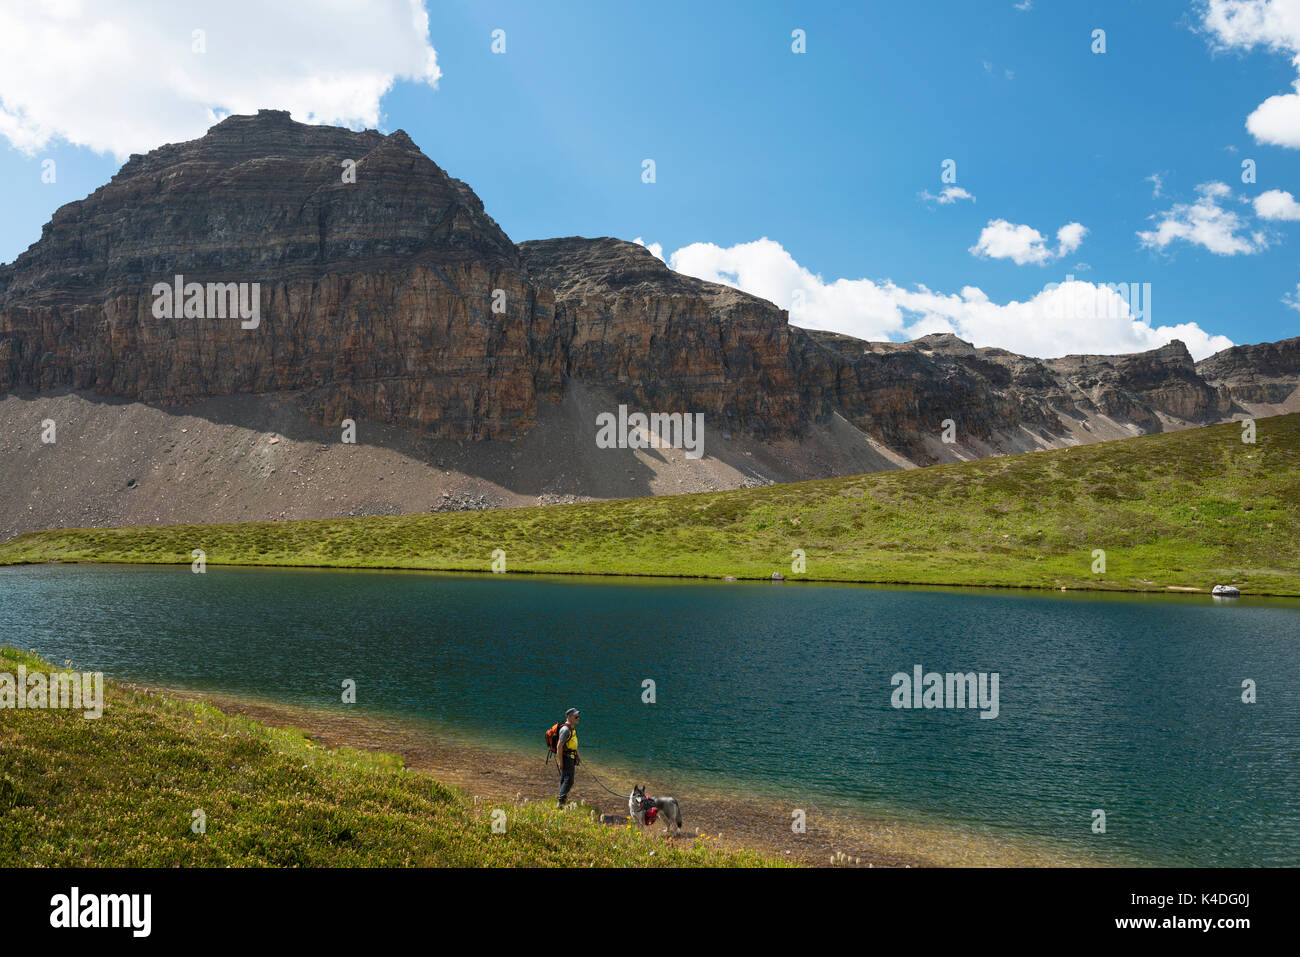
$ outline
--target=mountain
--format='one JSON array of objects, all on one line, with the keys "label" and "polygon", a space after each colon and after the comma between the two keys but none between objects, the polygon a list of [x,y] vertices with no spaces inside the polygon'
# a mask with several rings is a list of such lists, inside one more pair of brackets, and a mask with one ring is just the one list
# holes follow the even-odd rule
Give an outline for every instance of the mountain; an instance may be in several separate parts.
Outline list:
[{"label": "mountain", "polygon": [[[640,245],[607,238],[511,242],[466,184],[447,175],[401,131],[387,135],[296,123],[281,111],[225,118],[200,139],[133,156],[103,188],[57,211],[37,242],[0,273],[0,440],[5,451],[0,536],[45,525],[313,516],[500,505],[735,487],[1053,447],[1300,409],[1300,339],[1230,349],[1196,364],[1180,341],[1139,355],[1034,359],[936,334],[907,343],[876,343],[790,326],[786,312],[758,297],[675,273]],[[677,450],[595,449],[595,416],[623,404],[637,410],[703,412],[707,435],[704,460],[685,462]],[[237,288],[257,305],[256,316],[217,311]],[[359,445],[339,449],[340,422],[358,422]],[[39,441],[45,419],[59,423],[56,443]],[[945,420],[952,420],[956,441],[943,442]]]},{"label": "mountain", "polygon": [[[400,131],[388,136],[294,123],[285,112],[224,119],[201,139],[132,157],[103,189],[58,210],[39,241],[0,275],[0,390],[69,388],[149,402],[178,403],[215,395],[293,391],[316,419],[364,417],[469,439],[519,433],[531,426],[539,388],[555,395],[560,387],[549,304],[539,301],[515,248],[467,186],[446,175]],[[251,331],[230,320],[154,318],[152,287],[179,274],[188,282],[259,283],[262,326]],[[493,289],[504,290],[505,312],[497,317],[489,312]],[[355,162],[355,183],[344,183],[343,161]]]}]

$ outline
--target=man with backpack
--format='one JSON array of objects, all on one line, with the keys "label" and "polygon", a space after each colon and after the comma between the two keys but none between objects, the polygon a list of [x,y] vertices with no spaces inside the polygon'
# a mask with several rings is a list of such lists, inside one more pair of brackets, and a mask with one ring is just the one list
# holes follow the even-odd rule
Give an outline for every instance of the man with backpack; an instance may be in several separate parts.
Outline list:
[{"label": "man with backpack", "polygon": [[580,710],[571,707],[566,713],[565,722],[557,726],[555,738],[557,759],[560,771],[560,781],[557,806],[563,808],[570,790],[573,786],[576,766],[580,761],[578,750],[577,726],[580,719]]}]

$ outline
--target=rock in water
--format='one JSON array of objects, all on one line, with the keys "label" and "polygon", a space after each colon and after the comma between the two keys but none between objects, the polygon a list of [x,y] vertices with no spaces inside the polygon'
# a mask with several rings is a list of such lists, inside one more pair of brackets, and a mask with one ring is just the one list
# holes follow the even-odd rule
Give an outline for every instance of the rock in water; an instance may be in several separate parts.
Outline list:
[{"label": "rock in water", "polygon": [[1215,585],[1212,590],[1212,595],[1222,597],[1239,597],[1240,591],[1236,586],[1228,585]]}]

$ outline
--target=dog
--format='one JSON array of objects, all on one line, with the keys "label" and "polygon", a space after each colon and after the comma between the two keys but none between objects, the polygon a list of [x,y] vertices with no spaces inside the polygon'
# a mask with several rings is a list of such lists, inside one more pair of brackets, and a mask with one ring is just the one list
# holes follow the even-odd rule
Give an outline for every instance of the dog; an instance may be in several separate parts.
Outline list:
[{"label": "dog", "polygon": [[670,837],[682,829],[682,818],[678,801],[672,797],[662,797],[656,798],[647,796],[643,786],[637,785],[629,797],[628,805],[630,817],[643,827],[647,825],[647,817],[652,822],[657,819],[662,820]]}]

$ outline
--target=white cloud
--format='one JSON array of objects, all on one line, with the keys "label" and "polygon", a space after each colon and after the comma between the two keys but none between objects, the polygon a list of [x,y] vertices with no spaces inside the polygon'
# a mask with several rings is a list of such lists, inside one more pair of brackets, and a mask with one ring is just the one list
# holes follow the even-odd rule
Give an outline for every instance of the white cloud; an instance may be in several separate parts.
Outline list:
[{"label": "white cloud", "polygon": [[656,258],[666,262],[663,252],[662,244],[658,243],[654,243],[648,244],[644,242],[642,237],[636,237],[632,242],[643,247],[648,249]]},{"label": "white cloud", "polygon": [[[1277,94],[1266,99],[1247,119],[1246,128],[1260,143],[1291,148],[1300,148],[1300,92],[1286,94]],[[1294,85],[1300,91],[1300,79]]]},{"label": "white cloud", "polygon": [[1224,49],[1243,48],[1263,45],[1275,50],[1296,49],[1300,42],[1300,6],[1292,0],[1208,0],[1203,5],[1202,23],[1219,46]]},{"label": "white cloud", "polygon": [[[1262,46],[1273,52],[1291,54],[1294,65],[1300,70],[1300,3],[1295,0],[1209,0],[1203,6],[1202,25],[1218,49],[1243,51]],[[1271,95],[1248,116],[1246,127],[1259,143],[1300,149],[1300,79],[1296,79],[1295,92]]]},{"label": "white cloud", "polygon": [[[981,60],[982,67],[987,74],[993,75],[994,69],[994,65],[991,61],[985,60]],[[1008,68],[1003,68],[1002,72],[1006,80],[1011,81],[1015,80],[1015,70]]]},{"label": "white cloud", "polygon": [[1072,280],[1041,290],[1025,302],[995,303],[978,287],[966,286],[958,293],[939,293],[921,284],[908,290],[889,280],[837,279],[829,282],[798,264],[779,243],[766,238],[725,248],[708,243],[695,243],[674,252],[668,259],[673,270],[735,287],[770,300],[790,312],[790,321],[797,326],[840,332],[868,340],[913,338],[933,332],[951,332],[979,346],[996,346],[1027,355],[1053,357],[1075,353],[1110,354],[1149,350],[1176,338],[1183,340],[1195,358],[1202,358],[1233,344],[1227,337],[1207,333],[1194,323],[1154,327],[1151,323],[1151,296],[1140,287],[1137,296],[1127,295],[1108,285]]},{"label": "white cloud", "polygon": [[1077,222],[1070,222],[1058,230],[1057,237],[1059,245],[1058,258],[1076,251],[1081,244],[1084,237],[1088,231],[1083,225]]},{"label": "white cloud", "polygon": [[1255,198],[1253,202],[1256,215],[1263,219],[1273,220],[1296,221],[1300,220],[1300,205],[1290,192],[1275,189],[1266,191]]},{"label": "white cloud", "polygon": [[1155,173],[1145,178],[1145,181],[1153,183],[1153,198],[1158,198],[1162,195],[1163,181],[1163,175],[1160,173]]},{"label": "white cloud", "polygon": [[957,186],[946,186],[936,195],[931,193],[927,190],[919,194],[920,198],[924,201],[945,205],[953,204],[961,200],[976,201],[976,197],[965,189]]},{"label": "white cloud", "polygon": [[[298,121],[372,127],[380,125],[380,98],[401,78],[435,85],[441,74],[428,35],[428,16],[419,0],[381,0],[363,5],[334,0],[299,0],[291,5],[248,0],[179,4],[166,0],[8,0],[0,6],[0,135],[29,156],[57,139],[123,159],[130,154],[197,137],[224,115],[255,112],[260,108],[287,109]],[[206,52],[194,52],[194,30],[203,30]]]},{"label": "white cloud", "polygon": [[1268,239],[1261,231],[1245,235],[1246,221],[1235,212],[1221,207],[1220,201],[1232,199],[1232,188],[1221,182],[1206,182],[1197,187],[1198,199],[1191,203],[1177,203],[1167,211],[1151,216],[1156,222],[1156,229],[1138,232],[1142,245],[1162,251],[1172,244],[1180,241],[1200,246],[1218,255],[1254,254],[1268,247]]},{"label": "white cloud", "polygon": [[1026,12],[1032,10],[1033,0],[1018,0],[1020,1],[1014,4],[1014,8],[1019,11]]},{"label": "white cloud", "polygon": [[1300,312],[1300,283],[1298,283],[1295,290],[1284,295],[1281,301],[1285,305]]},{"label": "white cloud", "polygon": [[994,259],[1010,259],[1018,265],[1033,264],[1043,265],[1077,250],[1087,232],[1086,227],[1076,222],[1069,223],[1059,229],[1057,235],[1059,246],[1055,253],[1048,247],[1046,239],[1038,230],[1023,224],[1013,224],[1006,220],[998,219],[989,221],[982,231],[976,244],[968,249],[973,255]]}]

